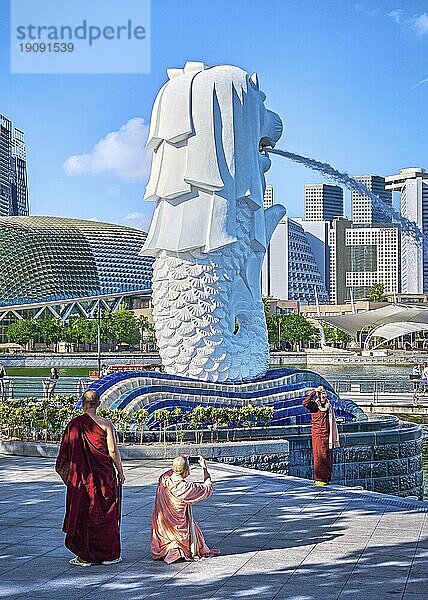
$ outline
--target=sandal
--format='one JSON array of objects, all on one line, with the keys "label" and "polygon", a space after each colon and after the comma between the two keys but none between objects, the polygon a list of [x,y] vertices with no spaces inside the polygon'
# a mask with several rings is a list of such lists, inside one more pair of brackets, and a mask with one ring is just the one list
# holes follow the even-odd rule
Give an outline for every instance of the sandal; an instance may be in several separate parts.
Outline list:
[{"label": "sandal", "polygon": [[75,557],[69,561],[69,564],[76,566],[85,567],[89,567],[93,565],[94,564],[90,562],[80,561],[78,557]]},{"label": "sandal", "polygon": [[113,560],[101,561],[101,565],[109,565],[116,564],[122,562],[122,558],[120,557],[118,558]]}]

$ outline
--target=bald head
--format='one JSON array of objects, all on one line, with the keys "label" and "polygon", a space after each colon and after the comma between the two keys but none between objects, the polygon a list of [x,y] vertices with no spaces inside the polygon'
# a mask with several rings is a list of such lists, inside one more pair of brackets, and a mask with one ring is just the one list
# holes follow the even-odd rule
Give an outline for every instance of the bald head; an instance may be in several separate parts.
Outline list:
[{"label": "bald head", "polygon": [[83,410],[88,410],[94,408],[98,408],[100,404],[100,397],[99,393],[95,390],[87,390],[83,395],[82,400],[82,404]]},{"label": "bald head", "polygon": [[187,458],[186,458],[182,456],[178,456],[173,460],[172,467],[173,471],[183,476],[190,471],[189,464]]}]

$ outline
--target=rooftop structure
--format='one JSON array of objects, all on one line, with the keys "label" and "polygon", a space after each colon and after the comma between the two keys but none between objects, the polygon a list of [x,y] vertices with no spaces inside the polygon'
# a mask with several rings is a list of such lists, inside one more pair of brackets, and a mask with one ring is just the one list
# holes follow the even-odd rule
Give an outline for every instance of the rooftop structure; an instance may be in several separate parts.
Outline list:
[{"label": "rooftop structure", "polygon": [[0,273],[0,342],[5,341],[4,333],[9,323],[17,319],[39,317],[44,313],[65,320],[75,314],[93,318],[99,306],[110,313],[125,304],[131,309],[134,298],[150,297],[151,289],[152,259],[138,256],[146,236],[145,232],[127,227],[107,223],[52,217],[0,217],[0,259],[2,266]]}]

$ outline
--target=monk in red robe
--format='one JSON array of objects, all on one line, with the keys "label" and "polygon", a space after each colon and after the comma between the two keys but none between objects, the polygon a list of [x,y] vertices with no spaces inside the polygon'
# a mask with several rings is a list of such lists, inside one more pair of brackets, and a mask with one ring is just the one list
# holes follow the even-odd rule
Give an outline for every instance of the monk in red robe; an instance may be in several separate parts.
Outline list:
[{"label": "monk in red robe", "polygon": [[77,556],[69,562],[78,566],[90,566],[94,564],[112,564],[121,561],[121,552],[118,516],[118,488],[117,477],[120,486],[125,480],[120,455],[116,444],[114,428],[109,420],[100,417],[95,413],[100,404],[98,391],[88,390],[82,398],[83,414],[71,420],[64,431],[60,449],[56,464],[56,470],[67,487],[66,508],[63,530],[66,534],[65,546]]},{"label": "monk in red robe", "polygon": [[197,560],[201,558],[207,558],[219,554],[219,550],[211,550],[207,547],[202,532],[192,516],[192,505],[211,496],[212,492],[212,482],[203,457],[199,457],[199,465],[203,468],[204,478],[204,483],[187,482],[186,479],[190,473],[189,463],[187,457],[179,456],[174,459],[172,469],[163,473],[159,479],[152,519],[151,549],[153,559],[162,559],[169,564],[174,562],[181,558],[188,560]]},{"label": "monk in red robe", "polygon": [[339,438],[337,426],[333,408],[328,400],[326,392],[323,386],[319,386],[308,395],[302,402],[303,406],[309,410],[311,414],[312,424],[312,444],[315,486],[323,486],[331,483],[333,462],[333,448],[339,447]]}]

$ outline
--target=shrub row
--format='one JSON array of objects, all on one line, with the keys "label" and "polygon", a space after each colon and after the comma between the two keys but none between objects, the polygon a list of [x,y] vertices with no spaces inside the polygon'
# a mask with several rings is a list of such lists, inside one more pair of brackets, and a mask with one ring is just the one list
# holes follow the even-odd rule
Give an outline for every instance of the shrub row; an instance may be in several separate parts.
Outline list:
[{"label": "shrub row", "polygon": [[[130,414],[122,409],[99,409],[97,414],[111,420],[117,432],[120,441],[138,441],[143,443],[148,424],[159,432],[159,440],[166,442],[168,430],[174,430],[176,441],[182,441],[187,431],[195,431],[196,442],[203,440],[203,430],[210,429],[212,441],[218,439],[218,431],[222,428],[232,429],[240,427],[249,428],[256,426],[268,426],[272,418],[274,410],[271,406],[256,407],[249,404],[242,407],[223,407],[197,406],[191,411],[184,411],[180,408],[155,410],[150,417],[147,410],[143,408]],[[74,409],[78,398],[70,396],[68,397],[57,397],[53,400],[32,398],[21,398],[0,403],[0,435],[7,439],[58,441],[67,423],[82,411]]]}]

